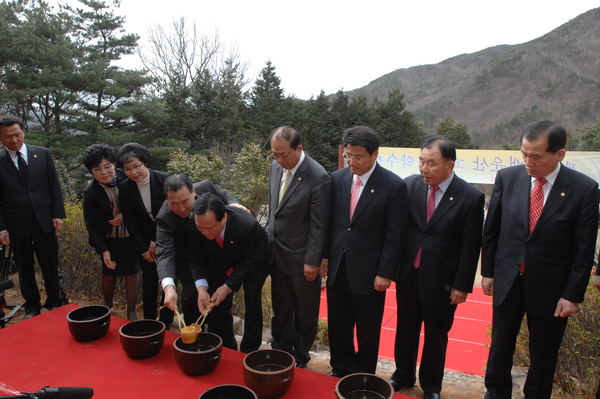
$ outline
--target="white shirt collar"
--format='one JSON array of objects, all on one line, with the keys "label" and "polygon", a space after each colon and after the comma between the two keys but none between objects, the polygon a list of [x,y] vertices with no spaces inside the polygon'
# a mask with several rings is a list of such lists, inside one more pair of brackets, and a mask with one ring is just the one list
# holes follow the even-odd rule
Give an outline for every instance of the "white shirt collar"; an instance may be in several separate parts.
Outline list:
[{"label": "white shirt collar", "polygon": [[[561,167],[561,163],[559,162],[554,170],[549,174],[545,177],[548,183],[550,183],[550,186],[553,186],[556,180],[556,179]],[[538,178],[532,177],[531,178],[531,184],[534,185],[537,179]]]},{"label": "white shirt collar", "polygon": [[368,181],[374,170],[377,165],[377,161],[375,161],[371,169],[367,172],[362,175],[353,175],[353,180],[354,182],[354,177],[356,177],[360,178],[362,182],[362,186],[364,187]]},{"label": "white shirt collar", "polygon": [[[28,160],[28,156],[27,147],[25,143],[23,143],[21,148],[18,150],[22,155],[26,163],[29,164]],[[17,157],[16,151],[11,150],[7,148],[6,148],[11,158],[15,164],[16,166],[18,161],[18,155]]]},{"label": "white shirt collar", "polygon": [[442,182],[438,185],[439,189],[442,193],[445,193],[451,183],[454,176],[454,172],[452,172],[449,178],[448,178]]},{"label": "white shirt collar", "polygon": [[[296,165],[290,170],[292,176],[294,176],[294,175],[299,167],[301,165],[305,158],[305,154],[302,150],[300,158]],[[285,171],[284,174],[285,176]]]}]

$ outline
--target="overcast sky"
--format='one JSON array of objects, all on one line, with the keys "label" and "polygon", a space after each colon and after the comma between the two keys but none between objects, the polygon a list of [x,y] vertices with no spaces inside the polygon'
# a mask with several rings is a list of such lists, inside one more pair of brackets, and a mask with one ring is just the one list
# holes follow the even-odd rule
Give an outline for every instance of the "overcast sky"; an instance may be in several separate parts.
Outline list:
[{"label": "overcast sky", "polygon": [[140,35],[143,43],[150,27],[160,24],[166,27],[175,19],[184,16],[190,23],[195,21],[200,32],[210,35],[217,33],[222,43],[229,48],[237,46],[241,58],[248,63],[248,76],[253,82],[268,59],[272,61],[286,94],[305,99],[318,95],[322,88],[327,94],[340,90],[349,90],[361,87],[382,75],[400,68],[435,63],[456,55],[473,52],[495,45],[524,43],[545,34],[582,13],[600,6],[600,1],[582,0],[506,0],[502,1],[432,0],[409,1],[391,0],[304,0],[298,1],[276,0],[121,0],[120,14],[127,16],[126,30]]}]

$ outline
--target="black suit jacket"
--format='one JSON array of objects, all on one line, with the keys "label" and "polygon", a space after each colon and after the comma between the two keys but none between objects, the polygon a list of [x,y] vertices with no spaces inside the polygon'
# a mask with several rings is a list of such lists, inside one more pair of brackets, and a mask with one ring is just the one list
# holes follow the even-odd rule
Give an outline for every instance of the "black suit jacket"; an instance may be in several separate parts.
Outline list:
[{"label": "black suit jacket", "polygon": [[329,176],[322,166],[305,154],[305,158],[298,168],[279,205],[278,200],[283,172],[283,168],[276,162],[272,161],[269,178],[269,215],[267,228],[272,248],[272,253],[277,265],[282,273],[289,276],[301,276],[304,272],[303,264],[319,266],[321,262],[326,238],[330,207],[330,180]]},{"label": "black suit jacket", "polygon": [[456,175],[452,180],[428,223],[426,219],[426,209],[428,185],[424,183],[421,175],[412,175],[405,180],[408,187],[409,207],[409,217],[406,255],[402,264],[399,281],[414,269],[414,259],[420,247],[422,251],[417,281],[420,301],[426,304],[445,304],[449,302],[450,290],[453,288],[463,292],[471,292],[479,256],[483,223],[483,209],[485,197],[483,193]]},{"label": "black suit jacket", "polygon": [[151,218],[145,207],[136,182],[129,179],[122,181],[119,186],[119,200],[125,224],[130,235],[134,239],[137,253],[142,254],[148,251],[150,242],[156,240],[156,226],[155,219],[165,200],[164,187],[164,181],[170,174],[149,169],[150,180],[151,208],[151,213],[154,219]]},{"label": "black suit jacket", "polygon": [[[188,232],[196,230],[192,215],[186,218],[182,218],[172,213],[165,200],[156,216],[156,261],[158,276],[160,281],[167,277],[176,278],[176,264],[188,263],[190,256],[190,250],[188,246]],[[226,203],[237,203],[237,199],[226,192],[217,188],[208,179],[194,184],[194,190],[197,197],[207,192],[221,195],[225,200]]]},{"label": "black suit jacket", "polygon": [[374,293],[373,283],[376,276],[392,279],[396,277],[407,229],[407,186],[401,178],[377,164],[364,189],[359,200],[352,219],[349,221],[349,204],[353,175],[347,167],[332,173],[332,214],[329,251],[329,270],[328,285],[333,284],[344,256],[350,289],[356,294],[366,295]]},{"label": "black suit jacket", "polygon": [[[112,228],[108,221],[113,218],[111,204],[104,189],[95,178],[84,188],[83,195],[83,208],[84,218],[89,238],[89,244],[100,254],[109,249],[107,245],[106,237]],[[118,168],[116,171],[116,179],[118,183],[124,180],[125,176]]]},{"label": "black suit jacket", "polygon": [[61,189],[53,159],[49,151],[45,148],[27,144],[28,162],[28,185],[22,181],[18,171],[5,148],[0,151],[0,231],[7,230],[12,237],[24,237],[31,233],[34,214],[41,229],[45,233],[53,232],[52,218],[66,218]]},{"label": "black suit jacket", "polygon": [[525,298],[528,309],[541,317],[551,317],[560,297],[578,303],[582,303],[593,263],[598,223],[598,186],[595,181],[580,173],[561,165],[557,178],[549,194],[535,229],[529,234],[529,202],[531,179],[524,166],[511,167],[498,171],[484,229],[482,251],[482,276],[494,278],[493,299],[495,306],[502,303],[516,278],[521,262],[526,262],[523,279]]},{"label": "black suit jacket", "polygon": [[[208,240],[199,232],[194,224],[189,234],[190,262],[190,269],[194,280],[207,279],[209,284],[209,289],[214,290],[224,283],[236,292],[240,287],[248,273],[264,265],[267,253],[268,239],[266,232],[254,218],[251,214],[244,210],[236,207],[227,206],[226,211],[228,216],[225,229],[223,248],[218,245],[215,240]],[[234,269],[228,277],[227,272],[230,268]]]}]

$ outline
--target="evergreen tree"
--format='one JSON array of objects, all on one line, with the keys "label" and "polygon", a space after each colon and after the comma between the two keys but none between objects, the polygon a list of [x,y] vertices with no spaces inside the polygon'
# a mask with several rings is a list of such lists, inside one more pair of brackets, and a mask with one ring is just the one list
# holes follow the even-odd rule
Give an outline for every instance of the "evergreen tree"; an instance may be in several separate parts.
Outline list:
[{"label": "evergreen tree", "polygon": [[267,61],[265,66],[261,71],[250,94],[250,105],[249,109],[252,122],[252,127],[258,139],[265,143],[271,130],[285,123],[281,115],[284,98],[283,90],[280,86],[280,79],[275,72],[275,68],[270,61]]},{"label": "evergreen tree", "polygon": [[448,119],[440,123],[440,124],[436,130],[436,134],[440,136],[444,137],[453,142],[456,148],[468,149],[472,149],[477,147],[471,142],[471,139],[467,131],[466,125],[457,123],[452,119]]},{"label": "evergreen tree", "polygon": [[393,89],[388,93],[388,97],[386,101],[380,101],[376,99],[373,106],[373,112],[375,116],[375,121],[377,129],[381,136],[382,145],[393,147],[419,147],[423,140],[424,134],[422,129],[417,122],[412,113],[406,111],[404,101],[404,95],[397,89]]},{"label": "evergreen tree", "polygon": [[74,36],[81,53],[79,61],[79,73],[83,86],[79,104],[84,113],[84,129],[95,132],[101,129],[108,129],[122,126],[132,122],[126,120],[121,112],[112,114],[119,105],[130,106],[132,102],[131,97],[140,94],[143,87],[150,81],[141,71],[125,70],[113,64],[125,55],[135,54],[139,37],[135,34],[129,33],[123,33],[124,29],[125,18],[115,14],[115,9],[120,6],[119,0],[106,1],[102,0],[79,0],[81,7],[73,8],[66,5],[65,10],[70,14],[75,28]]}]

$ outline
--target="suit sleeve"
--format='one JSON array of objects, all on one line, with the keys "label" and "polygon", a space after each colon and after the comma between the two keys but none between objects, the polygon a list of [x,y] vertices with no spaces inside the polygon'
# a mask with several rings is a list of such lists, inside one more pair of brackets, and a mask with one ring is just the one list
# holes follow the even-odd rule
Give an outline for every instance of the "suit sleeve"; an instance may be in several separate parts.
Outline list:
[{"label": "suit sleeve", "polygon": [[106,232],[101,226],[102,221],[100,215],[101,209],[98,202],[98,198],[91,186],[89,189],[84,190],[83,201],[83,210],[84,218],[89,238],[89,244],[100,254],[108,250],[108,248],[105,236]]},{"label": "suit sleeve", "polygon": [[330,195],[331,193],[331,185],[329,175],[324,175],[315,187],[311,190],[309,230],[305,256],[304,257],[304,263],[310,265],[319,266],[323,257],[324,248],[326,241],[330,215],[331,203]]},{"label": "suit sleeve", "polygon": [[493,278],[494,268],[498,241],[500,232],[502,212],[501,206],[503,191],[502,172],[497,173],[485,221],[482,240],[482,250],[481,273],[483,277]]},{"label": "suit sleeve", "polygon": [[471,202],[461,239],[461,245],[458,268],[453,283],[453,288],[463,292],[472,292],[473,284],[477,268],[477,264],[479,257],[482,237],[483,217],[483,210],[485,198],[484,194],[480,193],[475,200]]},{"label": "suit sleeve", "polygon": [[402,253],[405,251],[405,235],[408,229],[408,218],[407,209],[409,208],[406,184],[402,179],[394,188],[387,204],[388,209],[388,213],[386,221],[384,243],[382,249],[382,256],[378,267],[377,276],[387,278],[392,280],[396,278]]},{"label": "suit sleeve", "polygon": [[159,282],[168,277],[175,279],[176,275],[175,248],[175,230],[172,224],[168,220],[162,209],[157,216],[156,237],[156,263]]},{"label": "suit sleeve", "polygon": [[119,194],[119,203],[124,222],[130,235],[134,241],[137,253],[141,255],[148,250],[148,244],[142,239],[142,235],[136,220],[133,202],[133,196],[126,181],[120,185]]},{"label": "suit sleeve", "polygon": [[54,161],[49,151],[48,150],[46,160],[46,168],[50,195],[52,202],[52,218],[66,218],[65,208],[60,184],[57,173]]},{"label": "suit sleeve", "polygon": [[249,273],[259,268],[264,267],[265,257],[267,246],[267,239],[266,232],[258,223],[254,223],[251,231],[247,231],[242,238],[242,262],[234,266],[234,272],[227,278],[226,283],[228,287],[235,291],[239,290],[241,285]]},{"label": "suit sleeve", "polygon": [[209,272],[208,267],[210,267],[207,263],[205,252],[202,248],[206,240],[201,233],[195,229],[187,235],[188,245],[190,249],[190,255],[189,266],[193,281],[204,279],[209,280]]},{"label": "suit sleeve", "polygon": [[585,293],[589,279],[590,272],[593,264],[598,226],[598,197],[596,184],[592,184],[587,187],[581,204],[574,231],[576,236],[572,239],[573,245],[572,262],[566,285],[561,296],[563,298],[573,302],[579,303],[583,302]]}]

